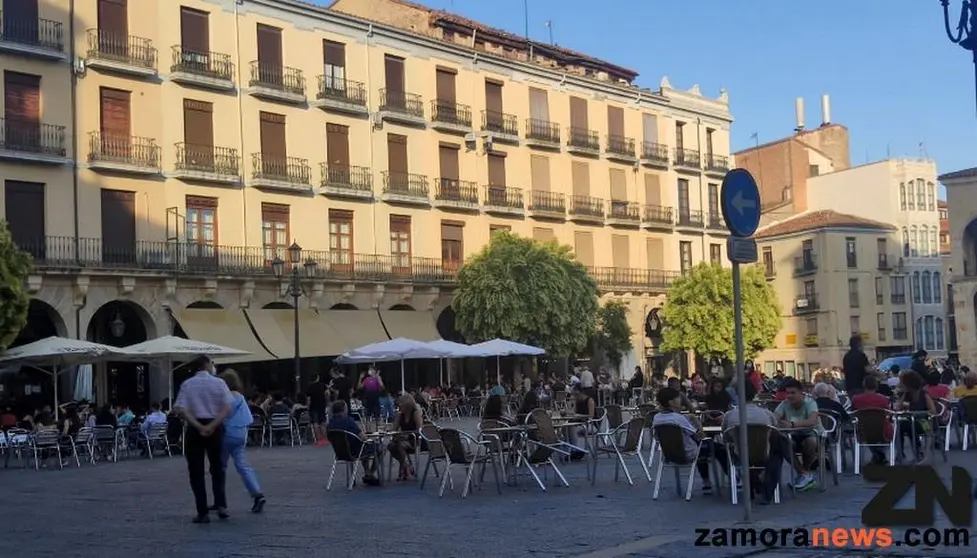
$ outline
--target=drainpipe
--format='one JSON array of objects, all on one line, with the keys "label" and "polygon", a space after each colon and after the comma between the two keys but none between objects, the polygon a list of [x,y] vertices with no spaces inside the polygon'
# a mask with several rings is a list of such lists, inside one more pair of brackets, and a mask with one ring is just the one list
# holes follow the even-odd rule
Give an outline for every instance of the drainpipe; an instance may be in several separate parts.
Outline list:
[{"label": "drainpipe", "polygon": [[[243,96],[241,89],[244,83],[243,78],[240,30],[240,19],[239,6],[243,3],[237,0],[234,4],[235,25],[234,28],[235,31],[237,79],[238,90],[237,92],[238,110],[239,144],[241,156],[241,164],[240,171],[245,174],[246,159],[244,137]],[[249,245],[248,236],[248,221],[247,216],[248,212],[247,195],[248,187],[242,187],[242,217],[245,251]]]},{"label": "drainpipe", "polygon": [[[698,186],[700,197],[700,207],[703,214],[706,227],[708,227],[710,216],[708,212],[708,199],[703,197],[703,170],[701,166],[703,162],[703,156],[701,134],[702,121],[701,117],[697,117],[697,149],[700,155],[700,168],[698,174]],[[701,255],[702,261],[708,261],[707,236],[704,234],[701,238]]]},{"label": "drainpipe", "polygon": [[[75,0],[70,0],[69,9],[69,58],[71,121],[72,121],[71,138],[72,162],[71,160],[73,207],[73,241],[74,253],[76,261],[80,259],[79,194],[79,186],[78,121],[77,98],[77,82],[78,78],[75,68],[77,58],[75,39]],[[81,306],[76,306],[74,314],[75,335],[77,339],[82,339],[81,324]]]},{"label": "drainpipe", "polygon": [[[371,103],[373,90],[371,86],[372,77],[371,70],[371,40],[374,34],[373,26],[370,22],[365,38],[366,66],[366,79],[367,97],[368,105],[373,107],[377,106]],[[379,251],[377,241],[379,235],[377,217],[377,204],[372,204],[371,210],[373,234],[373,253],[378,255]],[[373,129],[374,124],[371,121],[371,128],[370,139],[368,142],[369,150],[370,172],[371,176],[375,176],[375,149]],[[379,114],[379,110],[377,112],[373,114]],[[378,118],[375,122],[380,122]]]}]

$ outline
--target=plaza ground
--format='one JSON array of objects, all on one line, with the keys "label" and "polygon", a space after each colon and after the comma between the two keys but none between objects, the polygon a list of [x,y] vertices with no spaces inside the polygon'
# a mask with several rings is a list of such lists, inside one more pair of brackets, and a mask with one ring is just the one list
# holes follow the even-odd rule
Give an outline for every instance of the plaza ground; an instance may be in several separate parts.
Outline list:
[{"label": "plaza ground", "polygon": [[[498,494],[488,472],[485,484],[461,501],[459,483],[440,500],[433,474],[422,492],[416,482],[390,483],[381,488],[345,489],[341,470],[331,491],[324,490],[333,456],[330,447],[253,449],[250,456],[270,501],[261,516],[249,513],[249,500],[234,470],[229,471],[228,490],[231,520],[203,525],[191,524],[192,504],[183,458],[131,459],[115,463],[41,471],[0,468],[0,499],[4,510],[0,535],[0,558],[24,558],[48,555],[60,557],[129,558],[149,555],[181,558],[416,557],[526,557],[588,556],[598,558],[631,556],[675,558],[694,554],[698,558],[733,556],[789,557],[906,556],[973,556],[974,548],[892,548],[869,553],[832,550],[694,547],[695,528],[743,527],[741,508],[731,506],[727,497],[703,497],[698,490],[690,503],[675,495],[674,475],[667,469],[661,499],[652,501],[652,488],[636,463],[631,467],[637,483],[634,487],[613,480],[613,461],[602,458],[597,485],[592,488],[580,463],[563,467],[571,488],[553,487],[542,493],[528,478]],[[877,491],[849,473],[842,475],[840,486],[791,496],[787,491],[780,506],[757,507],[752,528],[859,527],[861,508]],[[954,451],[947,466],[938,459],[938,469],[947,473],[949,466],[973,463],[973,454]]]}]

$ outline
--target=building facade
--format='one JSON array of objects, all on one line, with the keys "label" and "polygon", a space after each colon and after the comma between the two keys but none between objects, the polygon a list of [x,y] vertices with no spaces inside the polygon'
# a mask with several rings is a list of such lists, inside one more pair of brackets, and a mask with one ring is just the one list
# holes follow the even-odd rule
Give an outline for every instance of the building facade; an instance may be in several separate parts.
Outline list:
[{"label": "building facade", "polygon": [[951,288],[948,299],[951,303],[951,314],[955,328],[952,334],[957,356],[962,364],[972,367],[977,360],[977,169],[972,168],[942,175],[938,179],[946,189],[951,251],[948,266]]},{"label": "building facade", "polygon": [[756,365],[769,375],[779,372],[809,380],[818,369],[840,366],[852,335],[861,335],[870,358],[882,358],[911,348],[911,310],[907,302],[908,278],[891,266],[880,265],[897,249],[898,237],[892,225],[829,210],[815,210],[803,212],[759,229],[755,236],[760,250],[760,265],[775,291],[783,309],[783,324],[774,347],[756,356]]},{"label": "building facade", "polygon": [[[329,9],[289,0],[84,1],[68,4],[51,0],[26,0],[5,11],[0,53],[4,63],[4,143],[0,153],[3,211],[15,240],[35,257],[30,325],[20,341],[51,333],[124,345],[171,332],[251,350],[254,360],[292,358],[291,300],[270,266],[293,242],[301,245],[305,287],[302,298],[302,356],[329,356],[367,342],[399,336],[449,337],[455,271],[498,230],[569,244],[600,285],[602,295],[630,301],[636,364],[657,353],[644,325],[674,276],[703,260],[722,261],[725,232],[718,204],[718,186],[729,165],[729,111],[725,91],[718,99],[672,88],[665,78],[657,91],[634,86],[635,72],[565,49],[534,42],[401,0],[342,0]],[[160,393],[151,371],[111,365],[97,370],[99,393],[115,395],[113,377],[129,383],[118,390]]]}]

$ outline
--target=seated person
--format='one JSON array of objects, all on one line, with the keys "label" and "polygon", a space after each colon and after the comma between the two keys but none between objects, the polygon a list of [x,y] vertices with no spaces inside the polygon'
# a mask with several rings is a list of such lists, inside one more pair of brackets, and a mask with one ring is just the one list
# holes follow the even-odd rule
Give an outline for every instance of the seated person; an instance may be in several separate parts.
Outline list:
[{"label": "seated person", "polygon": [[949,399],[951,394],[949,386],[940,383],[941,377],[940,373],[934,371],[931,372],[925,377],[926,381],[925,391],[933,398],[940,399]]},{"label": "seated person", "polygon": [[[867,376],[864,380],[864,391],[853,396],[851,400],[852,408],[853,412],[864,409],[889,409],[890,403],[888,398],[878,393],[879,384],[879,380],[873,376]],[[869,448],[872,455],[872,463],[879,464],[883,464],[887,462],[883,449],[875,446],[870,446]],[[890,420],[886,422],[885,440],[888,441],[892,439],[894,428]]]},{"label": "seated person", "polygon": [[[715,444],[710,440],[704,440],[702,435],[701,426],[682,413],[684,409],[681,394],[673,388],[665,387],[658,391],[656,398],[661,410],[654,415],[652,427],[665,426],[677,426],[682,430],[685,453],[685,462],[690,463],[699,455],[703,457],[713,454],[725,471],[727,466],[725,449],[720,444]],[[700,459],[695,463],[703,484],[702,488],[703,494],[710,494],[712,489],[708,460]],[[701,442],[703,451],[698,451]]]},{"label": "seated person", "polygon": [[[751,472],[751,489],[762,497],[758,503],[767,504],[773,501],[776,488],[780,483],[782,467],[790,448],[783,443],[784,439],[775,432],[771,432],[768,460],[764,464],[764,469],[762,479],[758,473]],[[747,382],[745,388],[746,403],[747,425],[758,425],[777,426],[777,420],[773,413],[767,409],[759,406],[754,402],[756,390],[752,383]],[[721,428],[725,431],[740,424],[739,409],[732,409],[724,414]]]},{"label": "seated person", "polygon": [[[592,419],[596,418],[596,404],[593,398],[588,394],[589,390],[578,383],[574,387],[574,412],[573,414],[581,418]],[[587,448],[586,431],[586,426],[582,426],[581,428],[570,428],[570,443],[577,448]],[[570,457],[571,460],[579,460],[586,456],[585,452],[578,449],[571,452]]]},{"label": "seated person", "polygon": [[540,399],[536,391],[528,391],[524,396],[516,417],[516,422],[520,424],[525,422],[527,416],[535,409],[540,407]]},{"label": "seated person", "polygon": [[936,408],[932,398],[924,391],[924,380],[915,370],[910,370],[901,374],[901,389],[902,393],[896,409],[912,413],[917,419],[907,418],[899,418],[900,447],[899,452],[901,457],[904,452],[902,445],[904,438],[909,437],[914,444],[916,462],[920,462],[924,459],[923,444],[920,438],[931,431],[932,424],[926,415],[935,415]]},{"label": "seated person", "polygon": [[774,414],[778,420],[778,427],[793,429],[789,434],[793,444],[793,454],[801,454],[801,459],[795,459],[795,469],[799,472],[792,484],[795,489],[804,490],[814,487],[815,479],[811,472],[818,459],[818,437],[821,431],[821,427],[817,404],[815,400],[806,396],[799,381],[793,378],[785,378],[779,386],[784,389],[785,398],[777,407]]},{"label": "seated person", "polygon": [[363,483],[374,487],[380,484],[378,473],[378,464],[376,456],[376,445],[366,439],[360,428],[359,424],[348,416],[348,408],[344,400],[338,400],[333,403],[331,410],[332,414],[327,426],[327,430],[342,430],[354,435],[356,438],[350,437],[350,449],[353,456],[360,455],[364,471]]},{"label": "seated person", "polygon": [[[708,382],[708,391],[705,397],[706,408],[710,411],[720,411],[726,413],[732,406],[732,399],[729,393],[726,389],[725,383],[722,378],[714,377]],[[757,391],[754,388],[754,393]]]},{"label": "seated person", "polygon": [[123,403],[118,407],[119,411],[119,415],[117,418],[117,426],[121,427],[125,427],[130,425],[135,418],[135,416],[127,404]]},{"label": "seated person", "polygon": [[486,420],[503,420],[506,418],[504,414],[503,403],[502,396],[495,394],[491,394],[486,400],[482,412],[481,419]]},{"label": "seated person", "polygon": [[284,395],[280,392],[275,392],[272,396],[272,404],[267,409],[267,413],[269,417],[273,415],[280,414],[291,416],[292,407],[284,401]]},{"label": "seated person", "polygon": [[681,380],[676,377],[672,377],[667,380],[667,387],[678,392],[679,394],[682,410],[689,412],[694,412],[697,410],[697,406],[687,397],[686,392],[683,388]]},{"label": "seated person", "polygon": [[833,385],[826,383],[816,383],[812,392],[819,410],[827,411],[841,422],[846,423],[851,421],[848,412],[838,400],[837,390]]},{"label": "seated person", "polygon": [[153,424],[167,424],[168,420],[166,414],[162,412],[161,407],[159,403],[153,403],[151,406],[151,412],[144,420],[140,426],[141,431],[145,435]]},{"label": "seated person", "polygon": [[962,378],[962,383],[953,390],[953,397],[959,399],[966,397],[977,397],[977,372],[972,372],[968,368]]}]

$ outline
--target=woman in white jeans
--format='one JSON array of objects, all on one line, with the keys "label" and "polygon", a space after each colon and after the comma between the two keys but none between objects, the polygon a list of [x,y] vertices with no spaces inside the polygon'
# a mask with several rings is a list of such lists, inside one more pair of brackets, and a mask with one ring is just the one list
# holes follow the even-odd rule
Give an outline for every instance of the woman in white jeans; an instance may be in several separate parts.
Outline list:
[{"label": "woman in white jeans", "polygon": [[233,459],[234,465],[253,501],[252,512],[259,513],[263,510],[266,500],[260,489],[255,472],[246,459],[245,450],[247,439],[248,429],[253,420],[248,404],[241,392],[242,386],[240,378],[234,370],[227,370],[219,375],[224,380],[231,392],[234,400],[230,414],[224,422],[224,430],[222,460],[222,465],[226,470],[229,457]]}]

